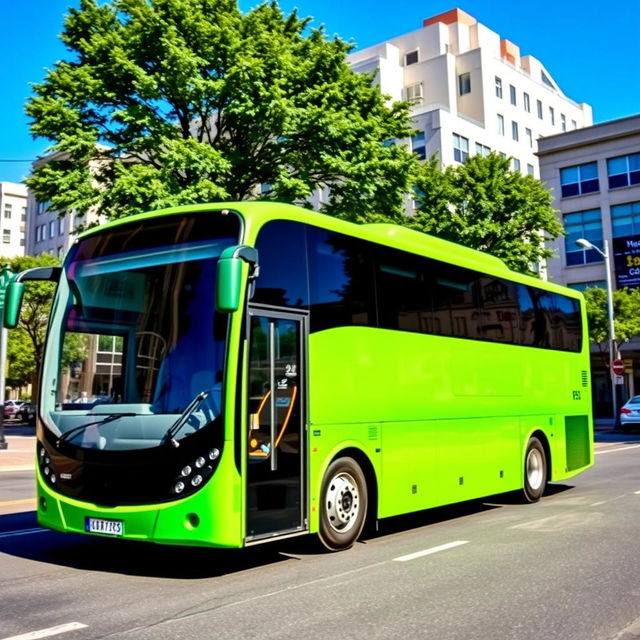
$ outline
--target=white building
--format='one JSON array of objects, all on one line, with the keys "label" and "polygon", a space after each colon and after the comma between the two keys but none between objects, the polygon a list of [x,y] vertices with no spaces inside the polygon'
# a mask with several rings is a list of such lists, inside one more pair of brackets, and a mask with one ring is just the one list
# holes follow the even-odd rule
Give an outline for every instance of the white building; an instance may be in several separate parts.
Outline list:
[{"label": "white building", "polygon": [[23,184],[8,182],[0,182],[0,232],[1,240],[0,257],[13,257],[25,254],[25,227],[27,203],[27,189]]},{"label": "white building", "polygon": [[[49,202],[39,202],[33,193],[29,190],[27,204],[26,254],[35,256],[47,253],[62,258],[73,242],[79,229],[100,221],[96,215],[90,213],[79,217],[74,211],[69,211],[60,216],[59,212],[50,207]],[[61,154],[52,154],[39,158],[33,165],[34,169],[41,165],[57,158]]]},{"label": "white building", "polygon": [[531,55],[521,57],[519,48],[458,8],[423,21],[420,29],[353,53],[348,57],[352,68],[358,72],[377,72],[381,91],[395,101],[402,99],[411,102],[417,134],[411,141],[412,149],[423,158],[438,153],[443,166],[464,161],[469,155],[486,154],[493,150],[513,158],[513,168],[539,177],[538,160],[536,154],[538,137],[592,125],[592,113],[589,105],[576,103],[566,97],[543,64]]}]

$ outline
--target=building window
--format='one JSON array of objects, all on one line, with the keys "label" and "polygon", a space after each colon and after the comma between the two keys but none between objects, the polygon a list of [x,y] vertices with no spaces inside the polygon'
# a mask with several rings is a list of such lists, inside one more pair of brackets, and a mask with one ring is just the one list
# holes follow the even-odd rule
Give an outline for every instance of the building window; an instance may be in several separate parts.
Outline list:
[{"label": "building window", "polygon": [[405,56],[405,66],[409,66],[418,62],[418,50],[413,50],[415,51],[408,52]]},{"label": "building window", "polygon": [[65,222],[64,218],[59,218],[58,221],[58,235],[63,235],[65,230]]},{"label": "building window", "polygon": [[534,166],[531,164],[527,164],[527,175],[534,176]]},{"label": "building window", "polygon": [[555,125],[555,113],[553,107],[549,107],[550,120],[552,125]]},{"label": "building window", "polygon": [[10,244],[11,242],[11,230],[7,229],[3,229],[3,244]]},{"label": "building window", "polygon": [[597,163],[593,162],[585,164],[567,167],[560,170],[561,186],[561,193],[563,198],[595,192],[599,191],[599,186],[597,168]]},{"label": "building window", "polygon": [[483,145],[477,142],[475,146],[476,150],[476,155],[480,155],[480,156],[484,157],[488,156],[491,152],[491,151],[490,147]]},{"label": "building window", "polygon": [[640,154],[635,154],[607,159],[608,183],[610,189],[640,184]]},{"label": "building window", "polygon": [[459,91],[459,95],[463,95],[467,94],[471,92],[471,84],[470,73],[463,73],[458,76]]},{"label": "building window", "polygon": [[4,218],[9,220],[12,216],[12,204],[10,203],[5,203],[4,208]]},{"label": "building window", "polygon": [[497,115],[497,131],[499,135],[504,135],[504,119],[502,115],[498,114]]},{"label": "building window", "polygon": [[612,231],[613,237],[621,237],[640,234],[640,202],[633,202],[620,205],[611,206]]},{"label": "building window", "polygon": [[539,119],[543,119],[543,106],[541,101],[539,100],[536,101],[537,107],[537,114]]},{"label": "building window", "polygon": [[496,76],[495,79],[495,87],[496,95],[499,99],[503,97],[502,84],[502,79]]},{"label": "building window", "polygon": [[518,141],[519,139],[519,134],[518,123],[514,121],[512,121],[512,136],[513,140]]},{"label": "building window", "polygon": [[22,207],[21,218],[22,221],[26,221],[26,215],[27,209],[26,207]]},{"label": "building window", "polygon": [[63,251],[63,246],[58,246],[57,251],[57,257],[62,259],[64,250]]},{"label": "building window", "polygon": [[602,226],[601,217],[599,208],[586,211],[576,212],[564,215],[564,227],[566,232],[565,241],[566,266],[579,265],[603,261],[602,257],[595,249],[586,249],[575,244],[577,239],[583,238],[599,248],[603,248]]},{"label": "building window", "polygon": [[541,79],[543,83],[544,84],[553,89],[555,89],[554,85],[550,79],[545,73],[545,72],[541,70]]},{"label": "building window", "polygon": [[56,221],[54,220],[49,223],[49,237],[52,238],[55,236],[56,230]]},{"label": "building window", "polygon": [[565,286],[575,290],[583,292],[589,288],[597,288],[606,289],[606,280],[599,280],[597,281],[592,281],[577,283],[570,283]]},{"label": "building window", "polygon": [[454,161],[461,163],[465,162],[469,156],[469,140],[459,135],[454,133],[453,135]]},{"label": "building window", "polygon": [[515,171],[519,172],[521,167],[520,159],[512,158],[512,170]]},{"label": "building window", "polygon": [[526,128],[525,131],[526,136],[528,140],[529,145],[532,149],[533,145],[533,140],[532,131],[530,128]]},{"label": "building window", "polygon": [[577,122],[574,120],[571,121],[572,124],[572,128],[574,131],[577,127]]},{"label": "building window", "polygon": [[524,92],[523,94],[523,98],[524,108],[526,112],[530,112],[530,97],[528,93]]},{"label": "building window", "polygon": [[407,86],[405,89],[405,94],[406,100],[412,104],[418,104],[422,102],[423,93],[422,88],[422,83],[418,83]]},{"label": "building window", "polygon": [[563,132],[567,130],[566,120],[566,116],[565,115],[561,113],[560,115],[561,123],[561,129]]},{"label": "building window", "polygon": [[411,138],[411,150],[421,159],[426,159],[425,132],[418,132],[413,136]]},{"label": "building window", "polygon": [[516,90],[515,86],[511,85],[510,86],[510,100],[511,104],[515,106],[517,103]]}]

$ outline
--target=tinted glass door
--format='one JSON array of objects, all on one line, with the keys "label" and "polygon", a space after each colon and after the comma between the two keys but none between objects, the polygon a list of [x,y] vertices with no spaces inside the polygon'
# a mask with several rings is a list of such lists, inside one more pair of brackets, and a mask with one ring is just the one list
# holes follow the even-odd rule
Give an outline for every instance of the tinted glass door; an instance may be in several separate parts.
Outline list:
[{"label": "tinted glass door", "polygon": [[265,313],[250,309],[249,318],[250,325],[249,346],[247,452],[247,540],[300,531],[305,528],[303,513],[303,466],[304,382],[302,352],[305,317],[287,313]]}]

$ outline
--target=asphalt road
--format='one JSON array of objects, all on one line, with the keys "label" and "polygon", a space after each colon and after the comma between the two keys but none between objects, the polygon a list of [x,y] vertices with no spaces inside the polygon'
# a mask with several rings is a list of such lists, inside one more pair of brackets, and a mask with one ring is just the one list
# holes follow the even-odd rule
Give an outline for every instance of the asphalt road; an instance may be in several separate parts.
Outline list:
[{"label": "asphalt road", "polygon": [[[379,532],[348,551],[335,554],[321,552],[309,539],[296,539],[235,551],[183,549],[54,533],[38,529],[32,511],[0,516],[0,640],[32,632],[57,630],[61,639],[117,638],[138,639],[339,638],[518,639],[629,640],[640,637],[640,438],[609,435],[598,437],[596,467],[563,485],[554,485],[539,504],[523,505],[512,494],[384,521]],[[1,477],[0,500],[9,500],[5,491],[21,497],[32,484],[31,474],[22,472]]]}]

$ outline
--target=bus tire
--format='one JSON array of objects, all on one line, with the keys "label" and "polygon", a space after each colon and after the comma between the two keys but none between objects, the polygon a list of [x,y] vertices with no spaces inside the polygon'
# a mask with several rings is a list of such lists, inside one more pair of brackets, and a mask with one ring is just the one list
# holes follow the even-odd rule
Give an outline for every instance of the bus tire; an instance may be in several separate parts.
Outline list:
[{"label": "bus tire", "polygon": [[365,477],[360,467],[355,460],[349,457],[335,459],[329,466],[322,481],[320,504],[320,514],[319,537],[323,545],[330,550],[335,551],[346,549],[352,546],[362,531],[365,521],[367,510],[367,487]]},{"label": "bus tire", "polygon": [[545,491],[547,483],[547,457],[543,445],[537,437],[531,437],[528,442],[525,455],[524,470],[524,485],[523,492],[526,502],[532,503],[539,501]]}]

